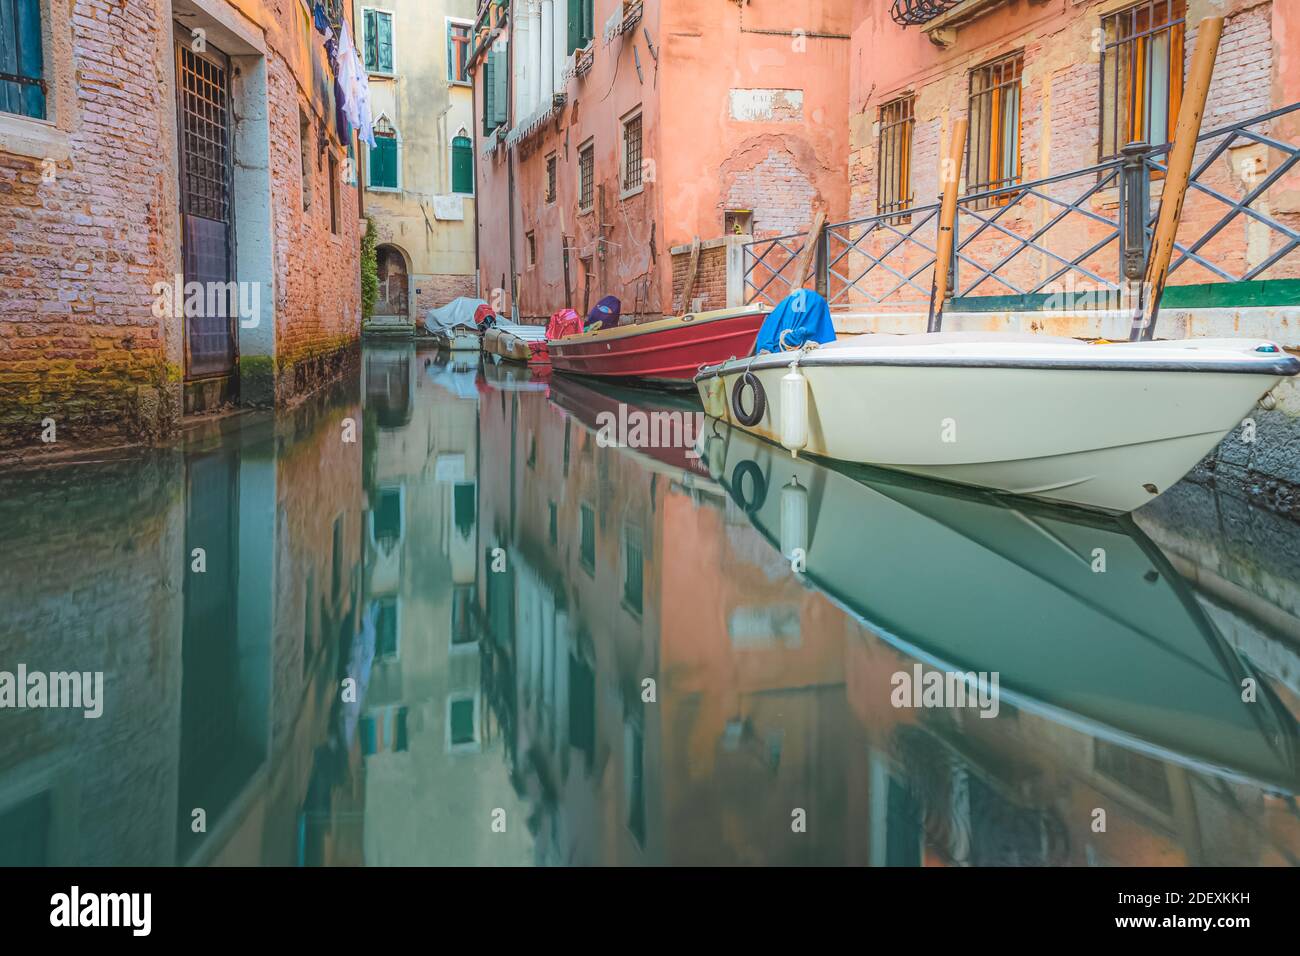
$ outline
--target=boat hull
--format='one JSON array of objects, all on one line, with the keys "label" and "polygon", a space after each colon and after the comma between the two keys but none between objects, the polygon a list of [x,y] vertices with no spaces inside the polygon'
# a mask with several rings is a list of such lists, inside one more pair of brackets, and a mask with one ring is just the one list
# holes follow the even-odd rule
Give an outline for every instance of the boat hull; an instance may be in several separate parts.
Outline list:
[{"label": "boat hull", "polygon": [[[1141,506],[1179,480],[1247,416],[1259,398],[1275,386],[1295,358],[1260,355],[1253,372],[1225,352],[1217,359],[1193,362],[1169,349],[1150,349],[1151,361],[1132,361],[1134,353],[1100,351],[1128,347],[1117,345],[1063,349],[1068,360],[1021,357],[1020,365],[922,354],[915,364],[881,349],[827,349],[805,356],[799,369],[807,381],[807,442],[801,452],[836,460],[874,465],[929,477],[1112,512],[1126,512]],[[751,368],[767,400],[763,414],[752,426],[741,423],[732,395],[745,371],[744,361],[704,371],[696,382],[708,413],[779,444],[784,411],[781,381],[794,355],[764,357]],[[753,390],[744,387],[740,412],[752,418]]]},{"label": "boat hull", "polygon": [[551,367],[560,372],[612,380],[628,380],[689,387],[700,367],[750,353],[767,312],[758,308],[744,308],[676,317],[639,325],[631,325],[547,341]]}]

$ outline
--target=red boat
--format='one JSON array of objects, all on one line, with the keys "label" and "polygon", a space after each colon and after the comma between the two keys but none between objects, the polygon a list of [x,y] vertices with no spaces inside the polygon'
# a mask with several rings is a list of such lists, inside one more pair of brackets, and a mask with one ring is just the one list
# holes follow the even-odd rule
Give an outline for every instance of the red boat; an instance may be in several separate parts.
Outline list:
[{"label": "red boat", "polygon": [[692,314],[548,340],[547,344],[553,370],[611,380],[640,381],[664,385],[690,386],[701,365],[718,363],[751,353],[758,332],[768,313],[762,306],[753,306]]}]

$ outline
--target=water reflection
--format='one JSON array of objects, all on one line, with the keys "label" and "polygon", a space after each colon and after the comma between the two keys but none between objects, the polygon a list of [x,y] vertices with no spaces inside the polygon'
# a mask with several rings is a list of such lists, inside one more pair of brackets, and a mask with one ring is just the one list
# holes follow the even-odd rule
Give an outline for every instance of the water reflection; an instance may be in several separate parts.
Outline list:
[{"label": "water reflection", "polygon": [[[1185,581],[1133,521],[1093,518],[872,472],[831,470],[715,424],[694,449],[602,447],[599,416],[623,408],[693,413],[691,401],[535,377],[513,366],[391,345],[366,350],[359,379],[279,417],[250,413],[192,430],[179,448],[0,478],[0,670],[104,670],[106,701],[102,719],[56,710],[0,710],[0,863],[525,864],[770,863],[895,864],[1291,864],[1300,858],[1295,688],[1224,640]],[[999,714],[891,705],[894,674],[922,669],[1000,672]]]}]

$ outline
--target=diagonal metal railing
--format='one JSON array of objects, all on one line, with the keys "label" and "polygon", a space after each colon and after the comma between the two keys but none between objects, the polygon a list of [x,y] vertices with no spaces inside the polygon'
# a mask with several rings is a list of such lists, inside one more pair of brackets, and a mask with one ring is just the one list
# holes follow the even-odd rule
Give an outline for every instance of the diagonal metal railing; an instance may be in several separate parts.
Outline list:
[{"label": "diagonal metal railing", "polygon": [[[1183,219],[1170,268],[1170,276],[1185,266],[1184,278],[1197,269],[1225,282],[1249,281],[1265,276],[1300,247],[1300,231],[1255,206],[1267,204],[1267,193],[1300,163],[1300,145],[1288,143],[1268,133],[1277,122],[1300,109],[1300,102],[1256,117],[1212,129],[1199,137]],[[1152,150],[1145,159],[1149,177],[1158,181],[1165,173],[1168,144]],[[1149,210],[1146,225],[1149,237],[1158,214],[1158,208]],[[1244,234],[1227,232],[1230,226],[1244,225]],[[1219,176],[1211,176],[1218,165]]]},{"label": "diagonal metal railing", "polygon": [[[1026,296],[1075,288],[1104,293],[1118,293],[1126,280],[1140,279],[1154,226],[1167,146],[1129,145],[1118,158],[1032,181],[967,194],[959,198],[950,286],[953,296]],[[1170,273],[1182,269],[1181,281],[1239,282],[1268,277],[1300,278],[1300,215],[1270,208],[1268,193],[1300,165],[1300,147],[1272,133],[1281,119],[1300,120],[1300,103],[1210,130],[1199,137],[1197,157]],[[818,240],[814,271],[817,287],[834,307],[920,308],[929,299],[936,256],[939,203],[827,225]],[[744,283],[747,301],[774,304],[789,294],[794,262],[808,241],[805,232],[754,241],[745,246]]]}]

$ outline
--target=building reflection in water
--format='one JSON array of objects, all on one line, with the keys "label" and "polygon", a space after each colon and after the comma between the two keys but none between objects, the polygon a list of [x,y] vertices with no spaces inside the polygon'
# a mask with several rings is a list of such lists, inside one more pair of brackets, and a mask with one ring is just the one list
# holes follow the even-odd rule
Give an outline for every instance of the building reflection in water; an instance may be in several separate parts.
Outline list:
[{"label": "building reflection in water", "polygon": [[[1293,864],[1298,861],[1296,683],[1284,643],[1261,635],[1230,646],[1205,616],[1205,604],[1132,521],[1092,518],[864,471],[847,474],[711,425],[695,458],[681,448],[601,447],[596,426],[602,410],[695,412],[690,401],[535,377],[517,368],[396,346],[367,349],[358,380],[279,415],[245,413],[189,430],[182,446],[0,478],[0,669],[104,671],[104,717],[52,710],[0,710],[0,864],[805,864],[916,865]],[[924,669],[1000,672],[1000,713],[892,707],[893,674]]]},{"label": "building reflection in water", "polygon": [[[486,394],[480,413],[482,456],[510,467],[484,474],[481,486],[480,604],[490,656],[487,697],[502,716],[512,777],[530,802],[539,863],[836,863],[890,865],[1288,864],[1300,855],[1296,808],[1297,738],[1291,695],[1227,647],[1164,557],[1129,520],[1095,519],[877,474],[849,476],[717,426],[703,445],[703,461],[673,449],[605,448],[597,440],[597,414],[646,397],[556,380],[547,403],[519,390]],[[1000,672],[1003,707],[993,720],[971,711],[898,709],[890,705],[891,677],[918,664],[943,670]],[[804,574],[793,573],[789,556],[797,546],[808,556]],[[509,555],[505,572],[488,572],[497,548]],[[1243,680],[1259,688],[1255,703],[1242,702]],[[791,825],[802,810],[807,832]]]}]

